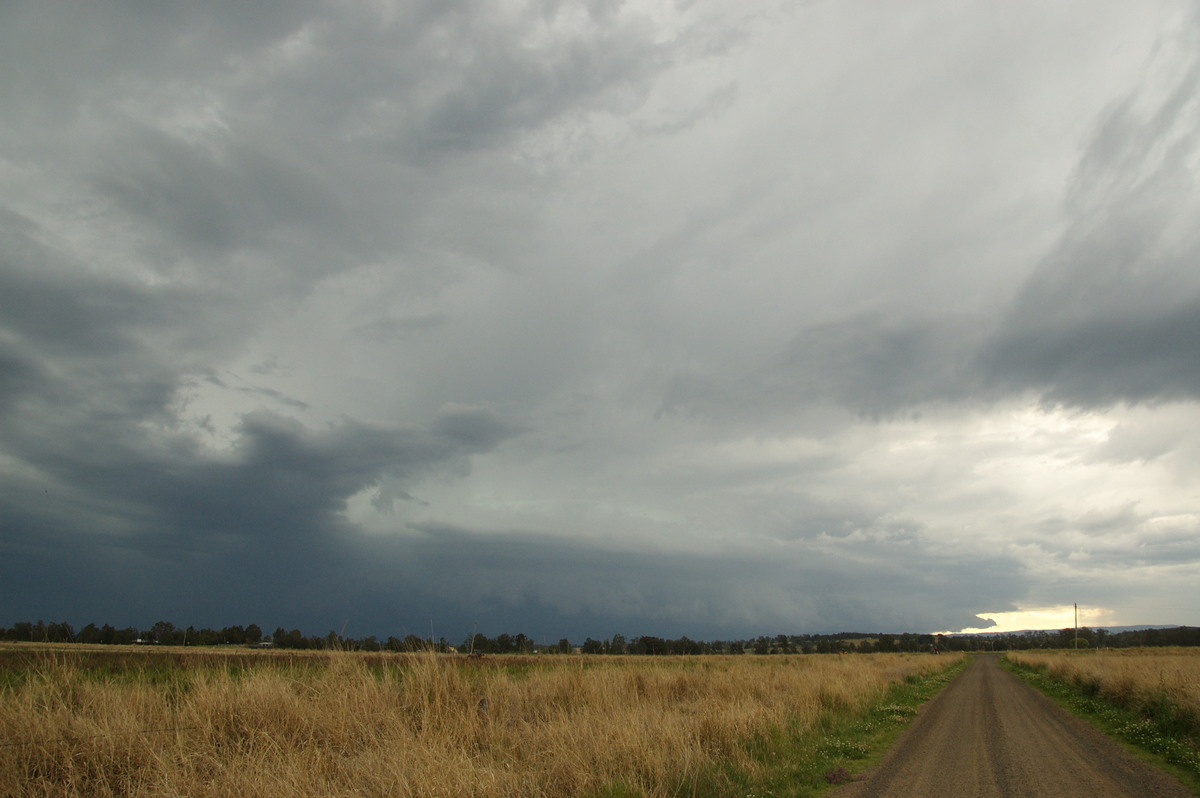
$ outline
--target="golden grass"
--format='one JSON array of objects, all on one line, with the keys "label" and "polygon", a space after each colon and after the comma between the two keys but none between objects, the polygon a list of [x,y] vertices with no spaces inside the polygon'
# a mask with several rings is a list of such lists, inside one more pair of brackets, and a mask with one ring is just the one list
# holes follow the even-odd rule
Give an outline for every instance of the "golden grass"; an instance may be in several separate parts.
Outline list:
[{"label": "golden grass", "polygon": [[500,657],[476,661],[440,655],[406,655],[238,656],[115,654],[58,650],[0,670],[0,795],[93,796],[580,796],[618,784],[648,796],[666,796],[690,777],[726,765],[753,771],[756,766],[742,745],[756,734],[794,724],[813,728],[825,714],[862,710],[883,696],[889,685],[908,676],[942,669],[955,658],[905,654],[830,656],[659,658],[609,657]]},{"label": "golden grass", "polygon": [[1119,706],[1173,722],[1183,729],[1193,728],[1193,733],[1200,732],[1200,649],[1165,647],[1158,648],[1109,649],[1073,652],[1048,652],[1030,651],[1010,652],[1007,658],[1019,664],[1043,668],[1051,675],[1075,684],[1090,693]]}]

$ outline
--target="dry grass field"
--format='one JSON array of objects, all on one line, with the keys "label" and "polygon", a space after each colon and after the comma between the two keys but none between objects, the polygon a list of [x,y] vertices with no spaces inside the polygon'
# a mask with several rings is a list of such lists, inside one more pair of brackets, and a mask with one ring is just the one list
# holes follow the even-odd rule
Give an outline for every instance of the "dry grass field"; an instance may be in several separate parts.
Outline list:
[{"label": "dry grass field", "polygon": [[1072,685],[1084,695],[1127,711],[1132,720],[1123,721],[1115,731],[1126,739],[1163,755],[1170,761],[1200,775],[1200,648],[1161,648],[1111,649],[1058,652],[1010,652],[1007,657],[1019,666],[1035,668],[1060,681]]},{"label": "dry grass field", "polygon": [[947,667],[958,658],[899,654],[876,655],[667,658],[557,656],[468,659],[439,655],[290,654],[285,652],[195,653],[191,650],[53,650],[0,646],[0,796],[499,796],[676,795],[691,778],[729,768],[759,768],[747,751],[747,740],[795,724],[813,728],[834,714],[858,711],[881,699],[892,683]]},{"label": "dry grass field", "polygon": [[1200,648],[1136,648],[1127,649],[1085,650],[1077,652],[1050,652],[1028,651],[1009,652],[1008,658],[1020,664],[1043,667],[1052,675],[1085,688],[1089,692],[1117,705],[1129,708],[1167,706],[1196,720],[1200,729]]}]

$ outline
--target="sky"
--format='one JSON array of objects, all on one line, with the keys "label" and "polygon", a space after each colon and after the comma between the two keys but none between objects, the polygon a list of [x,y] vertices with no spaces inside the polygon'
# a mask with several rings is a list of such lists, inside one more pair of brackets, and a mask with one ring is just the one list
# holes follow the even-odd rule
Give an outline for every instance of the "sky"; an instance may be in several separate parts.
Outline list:
[{"label": "sky", "polygon": [[768,0],[479,0],[46,3],[14,0],[0,6],[0,625],[39,618],[123,626],[250,624],[361,636],[525,633],[537,641],[647,635],[717,640],[783,633],[1050,628],[1081,624],[1200,624],[1200,39],[1200,11],[1184,0],[793,2]]}]

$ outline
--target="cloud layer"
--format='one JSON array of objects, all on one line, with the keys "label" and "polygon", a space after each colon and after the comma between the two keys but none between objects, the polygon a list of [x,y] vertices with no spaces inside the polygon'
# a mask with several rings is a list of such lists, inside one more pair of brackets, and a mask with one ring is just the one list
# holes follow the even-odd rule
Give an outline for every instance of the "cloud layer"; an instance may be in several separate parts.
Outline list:
[{"label": "cloud layer", "polygon": [[1079,603],[1103,609],[1111,623],[1197,623],[1200,441],[1194,426],[1200,391],[1199,23],[1188,3],[1021,5],[934,3],[885,9],[775,3],[529,2],[212,4],[173,7],[7,4],[0,23],[0,602],[13,617],[142,624],[247,622],[363,634],[523,631],[537,638],[648,634],[706,637],[849,630],[925,631],[979,626],[979,615]]}]

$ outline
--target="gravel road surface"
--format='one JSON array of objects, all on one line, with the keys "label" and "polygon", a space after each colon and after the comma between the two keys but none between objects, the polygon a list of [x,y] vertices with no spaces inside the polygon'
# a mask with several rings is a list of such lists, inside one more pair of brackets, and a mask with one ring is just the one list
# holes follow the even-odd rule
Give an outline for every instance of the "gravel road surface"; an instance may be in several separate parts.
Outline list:
[{"label": "gravel road surface", "polygon": [[1174,778],[1135,759],[1115,742],[1064,710],[999,666],[998,655],[978,655],[965,671],[924,708],[884,760],[861,779],[831,791],[833,798],[1014,798],[1170,798],[1196,795]]}]

